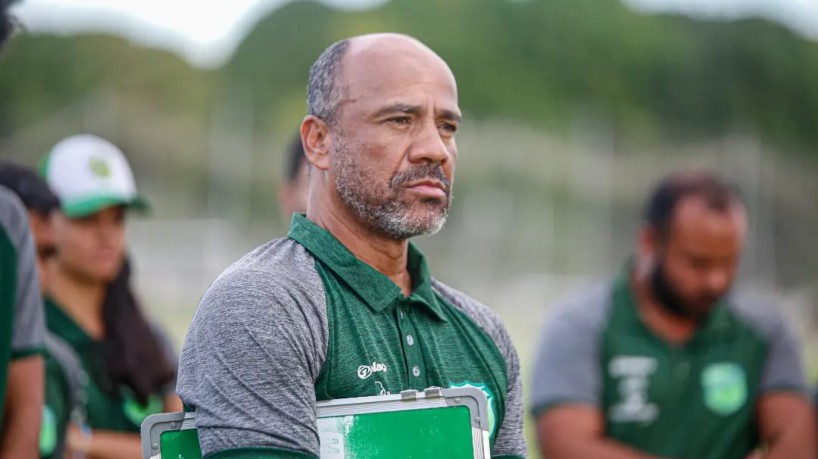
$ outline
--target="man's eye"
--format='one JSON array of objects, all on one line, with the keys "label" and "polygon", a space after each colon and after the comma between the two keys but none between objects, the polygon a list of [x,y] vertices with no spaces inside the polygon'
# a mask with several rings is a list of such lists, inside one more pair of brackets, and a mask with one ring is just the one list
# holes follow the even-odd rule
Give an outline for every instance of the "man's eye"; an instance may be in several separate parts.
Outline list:
[{"label": "man's eye", "polygon": [[410,117],[406,116],[401,116],[397,117],[389,118],[388,121],[389,122],[393,124],[402,125],[408,125],[411,121]]},{"label": "man's eye", "polygon": [[450,123],[442,123],[440,126],[441,129],[445,131],[453,134],[453,133],[457,132],[458,126],[454,124]]}]

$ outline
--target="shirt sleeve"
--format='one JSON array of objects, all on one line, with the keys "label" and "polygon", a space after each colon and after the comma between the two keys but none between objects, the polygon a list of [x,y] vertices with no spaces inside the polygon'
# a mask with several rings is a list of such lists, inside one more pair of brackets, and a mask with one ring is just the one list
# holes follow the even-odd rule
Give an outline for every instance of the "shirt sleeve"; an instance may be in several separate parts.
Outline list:
[{"label": "shirt sleeve", "polygon": [[488,307],[462,293],[434,280],[433,284],[439,293],[473,320],[493,341],[506,363],[507,387],[502,424],[498,427],[492,447],[492,458],[524,458],[528,456],[528,449],[523,427],[524,422],[520,363],[516,349],[507,330],[499,316]]},{"label": "shirt sleeve", "polygon": [[319,457],[319,438],[316,424],[314,383],[326,358],[327,332],[326,311],[322,283],[314,270],[297,273],[282,271],[277,275],[249,270],[235,270],[219,278],[204,295],[195,314],[181,353],[177,390],[185,405],[195,411],[201,448],[205,457]]},{"label": "shirt sleeve", "polygon": [[563,404],[583,404],[600,406],[602,384],[601,361],[601,334],[609,303],[609,289],[598,287],[589,292],[579,294],[557,306],[542,329],[540,340],[535,356],[533,375],[530,388],[530,412],[536,418],[555,406]]},{"label": "shirt sleeve", "polygon": [[760,386],[761,393],[777,391],[795,391],[806,395],[810,393],[807,384],[800,348],[797,337],[789,323],[782,317],[778,317],[775,326],[776,330],[768,334],[769,344],[766,361],[763,371]]},{"label": "shirt sleeve", "polygon": [[45,328],[44,313],[36,263],[35,246],[29,228],[27,212],[17,197],[3,188],[0,192],[0,221],[12,244],[16,255],[16,276],[13,287],[15,289],[14,314],[11,344],[11,359],[22,358],[43,352]]},{"label": "shirt sleeve", "polygon": [[527,457],[527,443],[523,433],[524,418],[523,414],[522,381],[520,373],[520,364],[517,352],[505,328],[498,320],[499,338],[495,340],[506,361],[508,372],[508,390],[505,403],[505,410],[503,422],[497,433],[492,458],[522,458]]}]

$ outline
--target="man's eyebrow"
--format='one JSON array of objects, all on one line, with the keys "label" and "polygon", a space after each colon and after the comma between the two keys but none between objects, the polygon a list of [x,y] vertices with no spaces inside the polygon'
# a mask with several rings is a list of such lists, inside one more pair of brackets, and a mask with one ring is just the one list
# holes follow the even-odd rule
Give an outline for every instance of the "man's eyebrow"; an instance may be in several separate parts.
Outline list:
[{"label": "man's eyebrow", "polygon": [[395,103],[383,107],[376,112],[374,116],[379,117],[389,114],[396,113],[402,113],[412,115],[418,115],[422,112],[422,108],[417,105],[413,105],[405,103]]},{"label": "man's eyebrow", "polygon": [[[378,118],[389,114],[400,113],[417,116],[423,112],[422,106],[399,102],[385,106],[380,109],[375,113],[374,117]],[[452,121],[459,122],[462,120],[462,116],[454,110],[441,110],[440,118]]]},{"label": "man's eyebrow", "polygon": [[442,118],[448,120],[458,122],[458,123],[462,121],[462,116],[458,113],[454,111],[450,110],[442,110],[441,112]]}]

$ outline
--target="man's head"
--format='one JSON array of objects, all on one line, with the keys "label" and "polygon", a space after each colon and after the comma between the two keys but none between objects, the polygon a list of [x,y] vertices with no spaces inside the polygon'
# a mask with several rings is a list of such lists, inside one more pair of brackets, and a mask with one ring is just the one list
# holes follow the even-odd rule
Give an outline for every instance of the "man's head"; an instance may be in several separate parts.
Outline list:
[{"label": "man's head", "polygon": [[30,227],[35,241],[39,273],[42,287],[47,287],[47,274],[45,268],[47,261],[57,253],[52,225],[52,217],[60,205],[59,200],[44,181],[32,170],[16,165],[3,162],[0,166],[0,184],[17,194],[28,210]]},{"label": "man's head", "polygon": [[300,135],[297,135],[291,142],[287,151],[285,173],[286,171],[285,181],[279,189],[278,197],[279,205],[283,213],[287,218],[291,217],[293,213],[305,213],[307,205],[308,185],[308,170],[307,163]]},{"label": "man's head", "polygon": [[701,171],[687,171],[673,174],[661,181],[648,201],[639,240],[639,262],[650,267],[650,281],[651,291],[656,301],[677,316],[695,319],[703,318],[729,290],[735,278],[747,230],[747,217],[745,207],[736,190],[713,173]]},{"label": "man's head", "polygon": [[456,154],[455,134],[460,122],[456,84],[452,73],[444,61],[426,46],[411,37],[394,34],[378,34],[357,37],[337,42],[325,50],[311,68],[308,89],[308,115],[302,124],[301,134],[307,157],[317,177],[310,180],[311,196],[310,206],[346,213],[372,234],[395,240],[405,240],[414,236],[434,233],[444,225],[450,203]]}]

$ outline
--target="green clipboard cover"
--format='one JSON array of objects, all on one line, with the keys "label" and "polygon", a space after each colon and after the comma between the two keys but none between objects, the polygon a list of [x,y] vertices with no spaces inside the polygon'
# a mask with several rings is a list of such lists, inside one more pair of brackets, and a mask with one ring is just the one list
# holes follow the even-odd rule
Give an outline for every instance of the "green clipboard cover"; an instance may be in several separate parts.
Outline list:
[{"label": "green clipboard cover", "polygon": [[[422,391],[408,390],[395,395],[340,399],[318,402],[316,407],[321,459],[428,458],[475,459],[489,458],[488,403],[483,391],[474,387],[447,389],[432,387]],[[144,459],[201,459],[194,413],[166,413],[149,416],[142,424],[142,450]]]}]

